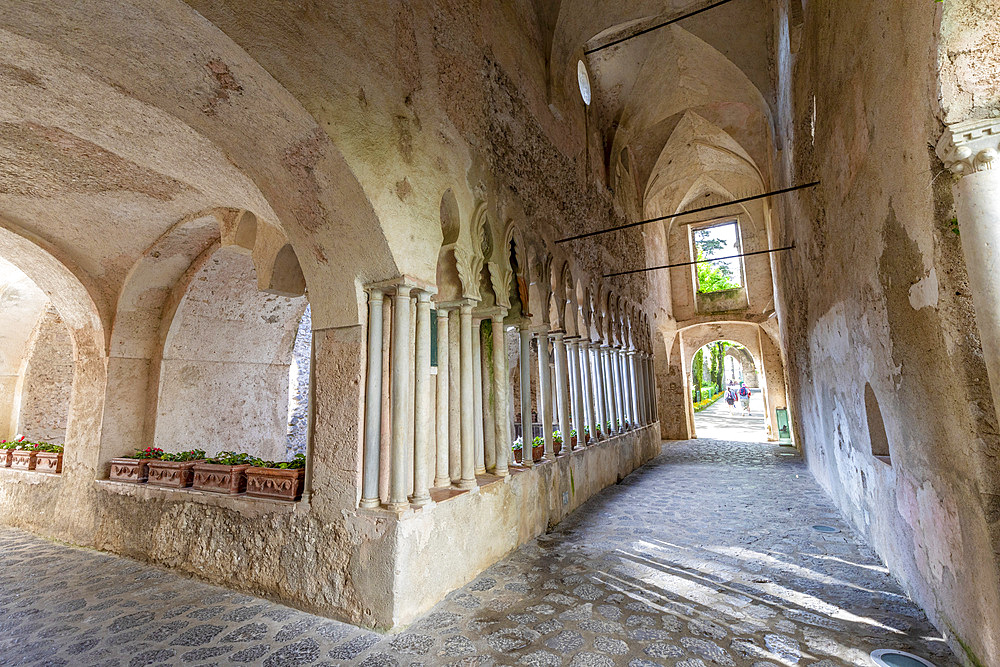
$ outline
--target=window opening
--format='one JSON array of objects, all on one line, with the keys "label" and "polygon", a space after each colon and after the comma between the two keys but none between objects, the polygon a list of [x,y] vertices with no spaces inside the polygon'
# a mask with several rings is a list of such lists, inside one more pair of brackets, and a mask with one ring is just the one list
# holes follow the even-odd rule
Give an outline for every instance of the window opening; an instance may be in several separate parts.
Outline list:
[{"label": "window opening", "polygon": [[878,459],[885,463],[890,464],[890,449],[883,419],[878,400],[870,383],[866,383],[865,390],[865,407],[872,454]]},{"label": "window opening", "polygon": [[[710,260],[714,258],[731,257],[740,253],[739,229],[736,220],[693,230],[695,255],[697,260]],[[698,291],[702,293],[710,293],[740,288],[743,284],[742,275],[742,264],[739,258],[732,258],[703,262],[695,265]]]}]

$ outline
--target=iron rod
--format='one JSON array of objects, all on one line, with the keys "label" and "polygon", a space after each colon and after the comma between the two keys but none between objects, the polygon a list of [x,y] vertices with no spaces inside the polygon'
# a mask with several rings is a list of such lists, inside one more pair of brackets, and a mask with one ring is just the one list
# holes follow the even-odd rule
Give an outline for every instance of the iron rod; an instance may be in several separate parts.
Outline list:
[{"label": "iron rod", "polygon": [[733,0],[722,0],[715,3],[670,20],[642,30],[630,35],[618,39],[598,47],[586,50],[585,55],[591,54],[658,29],[672,24],[725,4]]},{"label": "iron rod", "polygon": [[793,249],[795,244],[789,246],[773,249],[764,250],[708,259],[698,260],[638,269],[616,272],[602,275],[606,278],[633,274],[664,269],[680,267],[693,265],[701,263],[707,263],[738,258],[756,255],[765,254]]},{"label": "iron rod", "polygon": [[590,237],[602,234],[671,219],[690,214],[716,209],[782,194],[819,185],[819,181],[790,187],[731,201],[688,210],[673,214],[630,223],[606,229],[581,234],[557,240],[557,244]]}]

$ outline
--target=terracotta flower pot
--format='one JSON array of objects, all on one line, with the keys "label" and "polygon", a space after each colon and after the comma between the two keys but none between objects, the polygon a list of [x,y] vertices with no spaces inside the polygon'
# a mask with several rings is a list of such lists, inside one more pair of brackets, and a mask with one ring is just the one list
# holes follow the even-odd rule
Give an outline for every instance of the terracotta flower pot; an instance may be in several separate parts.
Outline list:
[{"label": "terracotta flower pot", "polygon": [[246,471],[246,491],[249,496],[281,499],[286,500],[298,500],[302,494],[304,478],[304,469],[288,469],[249,467]]},{"label": "terracotta flower pot", "polygon": [[544,444],[539,446],[532,446],[532,458],[535,463],[541,461],[544,455]]},{"label": "terracotta flower pot", "polygon": [[148,476],[148,464],[156,459],[115,458],[110,461],[110,480],[115,481],[137,483],[146,483]]},{"label": "terracotta flower pot", "polygon": [[36,471],[57,474],[61,473],[62,468],[63,456],[63,452],[40,452],[36,452],[36,463],[35,467]]},{"label": "terracotta flower pot", "polygon": [[577,436],[571,436],[570,441],[570,448],[574,450],[577,446]]},{"label": "terracotta flower pot", "polygon": [[514,452],[514,460],[517,464],[522,462],[522,450],[518,449],[520,450],[513,450]]},{"label": "terracotta flower pot", "polygon": [[562,442],[557,441],[553,441],[553,450],[555,455],[559,455],[563,447]]},{"label": "terracotta flower pot", "polygon": [[585,433],[585,444],[589,444],[590,440],[591,440],[591,436],[589,433]]},{"label": "terracotta flower pot", "polygon": [[0,467],[11,467],[12,455],[13,450],[8,449],[6,450],[0,450]]},{"label": "terracotta flower pot", "polygon": [[192,485],[193,475],[193,466],[202,461],[188,461],[182,462],[172,461],[150,460],[147,467],[148,484],[176,488],[184,488]]},{"label": "terracotta flower pot", "polygon": [[28,470],[34,470],[36,466],[36,459],[38,452],[34,450],[30,450],[12,449],[11,467],[15,469]]},{"label": "terracotta flower pot", "polygon": [[251,466],[247,464],[233,465],[198,463],[193,467],[194,477],[192,487],[197,490],[234,495],[245,492],[247,487],[246,470]]}]

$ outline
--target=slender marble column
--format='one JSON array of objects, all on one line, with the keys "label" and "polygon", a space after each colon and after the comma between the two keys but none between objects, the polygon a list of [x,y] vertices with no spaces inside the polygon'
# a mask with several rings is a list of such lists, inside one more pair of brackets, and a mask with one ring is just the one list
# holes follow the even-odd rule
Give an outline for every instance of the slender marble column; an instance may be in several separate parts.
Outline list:
[{"label": "slender marble column", "polygon": [[472,345],[474,418],[475,475],[485,474],[486,470],[484,444],[483,396],[482,385],[482,359],[481,350],[480,319],[474,319],[472,327]]},{"label": "slender marble column", "polygon": [[628,405],[629,421],[633,428],[638,427],[638,423],[635,406],[634,381],[633,370],[631,364],[632,356],[633,352],[626,349],[623,353],[623,370],[625,395]]},{"label": "slender marble column", "polygon": [[365,442],[361,507],[366,508],[375,508],[379,506],[379,468],[381,440],[382,366],[383,291],[374,287],[369,293],[368,352],[367,364]]},{"label": "slender marble column", "polygon": [[653,414],[653,410],[654,398],[652,388],[652,365],[650,353],[646,352],[644,355],[644,368],[645,372],[646,404],[647,422],[652,424],[655,420]]},{"label": "slender marble column", "polygon": [[579,361],[579,340],[574,338],[567,341],[568,362],[570,371],[572,402],[572,417],[573,427],[577,432],[577,440],[578,446],[583,446],[585,442],[584,428],[585,424],[585,414]]},{"label": "slender marble column", "polygon": [[450,403],[449,396],[449,315],[447,310],[437,307],[437,320],[438,334],[437,338],[438,358],[436,421],[436,466],[434,482],[434,487],[444,487],[450,485],[449,466],[449,441],[450,437],[449,422]]},{"label": "slender marble column", "polygon": [[509,476],[508,460],[512,442],[511,425],[508,417],[510,394],[510,385],[508,375],[506,356],[505,333],[503,323],[503,312],[492,315],[493,375],[494,413],[496,457],[496,463],[495,474],[502,477]]},{"label": "slender marble column", "polygon": [[408,508],[407,494],[406,461],[407,428],[410,411],[407,399],[410,397],[409,386],[410,370],[408,366],[410,343],[410,286],[398,285],[393,300],[394,304],[393,349],[391,370],[392,382],[392,430],[389,509],[400,510]]},{"label": "slender marble column", "polygon": [[550,460],[554,457],[552,433],[552,391],[550,377],[549,348],[548,335],[539,334],[536,339],[538,347],[539,367],[539,390],[540,416],[542,425],[544,444],[544,458]]},{"label": "slender marble column", "polygon": [[617,414],[615,406],[613,379],[610,363],[609,350],[609,346],[605,344],[600,347],[599,353],[602,367],[602,382],[606,399],[607,413],[607,420],[612,425],[607,429],[610,436],[617,433]]},{"label": "slender marble column", "polygon": [[644,426],[648,424],[648,417],[646,411],[646,398],[647,394],[646,389],[645,369],[644,364],[644,353],[638,350],[635,354],[636,381],[637,389],[637,398],[640,424]]},{"label": "slender marble column", "polygon": [[410,321],[409,354],[408,365],[409,375],[407,403],[408,411],[406,445],[404,449],[407,490],[407,497],[412,496],[413,490],[414,468],[414,445],[415,423],[414,396],[416,366],[415,359],[416,323],[416,292],[411,289],[410,308]]},{"label": "slender marble column", "polygon": [[525,328],[520,328],[519,333],[520,353],[519,364],[521,421],[522,425],[522,464],[526,467],[533,467],[532,446],[532,424],[531,413],[532,409],[531,394],[531,365],[530,361],[531,353],[530,346],[532,333]]},{"label": "slender marble column", "polygon": [[379,498],[381,502],[388,504],[391,461],[392,422],[391,417],[391,359],[393,347],[392,337],[393,307],[391,298],[383,298],[383,304],[382,385],[381,416],[382,420],[381,431],[381,445],[379,468]]},{"label": "slender marble column", "polygon": [[[495,405],[492,358],[492,344],[488,347],[482,347],[480,358],[481,365],[480,376],[480,389],[482,393],[484,465],[487,472],[493,473],[496,468],[496,460]],[[492,335],[492,326],[488,319],[485,323],[487,329]],[[481,323],[479,335],[482,336],[482,327]],[[478,333],[474,331],[474,336]]]},{"label": "slender marble column", "polygon": [[603,377],[600,355],[600,343],[591,343],[590,358],[592,369],[596,409],[595,418],[602,434],[605,437],[609,436],[606,421],[605,400]]},{"label": "slender marble column", "polygon": [[586,422],[592,439],[596,442],[597,437],[596,426],[594,391],[594,385],[591,365],[590,360],[591,342],[585,339],[580,341],[579,352],[582,384],[584,392]]},{"label": "slender marble column", "polygon": [[449,452],[449,476],[452,484],[457,484],[461,478],[461,413],[462,409],[460,379],[461,374],[460,355],[460,317],[458,308],[452,308],[449,313]]},{"label": "slender marble column", "polygon": [[410,502],[417,507],[429,504],[427,460],[428,456],[430,435],[430,405],[431,393],[430,368],[430,293],[421,290],[417,295],[415,357],[414,410],[415,414],[414,421],[415,428],[413,458],[413,494]]},{"label": "slender marble column", "polygon": [[550,334],[553,340],[554,356],[555,378],[558,418],[560,434],[563,440],[563,447],[568,451],[570,443],[569,436],[570,427],[569,392],[569,379],[566,348],[563,331]]},{"label": "slender marble column", "polygon": [[472,341],[472,302],[465,302],[460,307],[460,366],[461,408],[460,412],[461,426],[461,478],[458,484],[459,488],[468,489],[476,487],[475,471],[474,388],[474,365]]},{"label": "slender marble column", "polygon": [[626,423],[629,421],[627,409],[627,401],[625,395],[625,387],[624,378],[622,372],[622,355],[620,347],[613,350],[613,358],[615,381],[616,399],[618,403],[619,416],[622,430],[627,430]]}]

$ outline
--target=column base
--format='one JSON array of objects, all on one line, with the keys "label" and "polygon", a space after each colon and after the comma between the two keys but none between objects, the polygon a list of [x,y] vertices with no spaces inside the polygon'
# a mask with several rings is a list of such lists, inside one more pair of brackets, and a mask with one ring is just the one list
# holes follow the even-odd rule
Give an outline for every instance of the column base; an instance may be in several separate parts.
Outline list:
[{"label": "column base", "polygon": [[409,504],[413,507],[425,507],[431,504],[431,499],[429,495],[420,497],[416,496],[411,496]]},{"label": "column base", "polygon": [[372,499],[362,499],[359,504],[359,507],[365,509],[376,509],[381,506],[381,502],[379,498],[374,498]]},{"label": "column base", "polygon": [[475,470],[475,474],[478,475],[482,475],[486,474],[487,471],[485,467],[481,468],[476,468]]},{"label": "column base", "polygon": [[434,488],[448,487],[452,483],[450,478],[444,477],[446,478],[435,478],[433,485]]},{"label": "column base", "polygon": [[501,469],[495,469],[493,474],[499,477],[507,477],[510,475],[508,467]]},{"label": "column base", "polygon": [[410,509],[410,502],[390,502],[385,505],[385,508],[390,511],[397,512],[401,512]]},{"label": "column base", "polygon": [[469,480],[463,479],[454,484],[458,489],[470,489],[478,487],[478,483],[475,479]]}]

